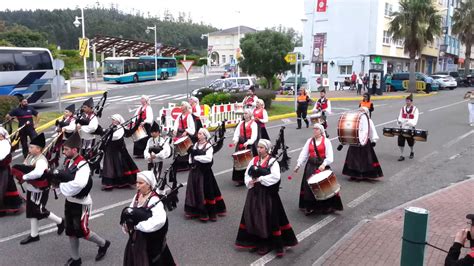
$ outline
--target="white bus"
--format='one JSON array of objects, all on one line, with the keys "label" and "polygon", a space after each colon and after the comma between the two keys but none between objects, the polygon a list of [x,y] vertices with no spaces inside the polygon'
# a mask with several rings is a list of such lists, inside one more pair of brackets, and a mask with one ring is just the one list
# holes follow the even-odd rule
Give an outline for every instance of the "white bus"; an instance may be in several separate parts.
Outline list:
[{"label": "white bus", "polygon": [[7,95],[21,97],[28,97],[29,103],[36,103],[50,101],[55,99],[57,94],[53,92],[51,84],[54,74],[52,63],[52,56],[49,50],[44,48],[31,48],[9,47],[0,47],[0,96]]}]

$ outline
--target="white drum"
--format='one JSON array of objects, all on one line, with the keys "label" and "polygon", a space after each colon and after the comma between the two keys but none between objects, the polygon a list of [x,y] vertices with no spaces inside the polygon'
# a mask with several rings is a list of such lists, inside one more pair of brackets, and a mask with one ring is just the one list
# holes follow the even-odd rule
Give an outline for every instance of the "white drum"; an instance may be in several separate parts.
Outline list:
[{"label": "white drum", "polygon": [[336,175],[330,170],[326,170],[316,174],[312,175],[307,181],[317,201],[318,200],[325,200],[330,198],[340,191],[340,186],[336,179]]},{"label": "white drum", "polygon": [[338,122],[338,126],[337,130],[340,143],[344,145],[346,144],[353,145],[364,145],[368,143],[369,137],[369,119],[366,113],[362,111],[357,111],[353,112],[347,112],[341,115]]}]

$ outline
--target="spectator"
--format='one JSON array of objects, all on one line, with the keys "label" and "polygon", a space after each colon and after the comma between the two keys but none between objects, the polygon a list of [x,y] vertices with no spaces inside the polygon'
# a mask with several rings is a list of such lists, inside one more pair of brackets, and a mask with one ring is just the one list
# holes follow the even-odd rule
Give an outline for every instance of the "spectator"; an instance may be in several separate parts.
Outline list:
[{"label": "spectator", "polygon": [[426,87],[425,92],[428,93],[432,92],[432,88],[433,78],[429,77],[431,76],[426,76],[424,80],[426,84]]},{"label": "spectator", "polygon": [[354,90],[356,87],[357,76],[355,72],[353,72],[351,76],[351,90]]},{"label": "spectator", "polygon": [[376,92],[378,85],[378,76],[376,75],[373,76],[372,85],[372,94],[375,95],[376,93]]},{"label": "spectator", "polygon": [[367,73],[366,73],[363,78],[364,89],[368,91],[369,78]]},{"label": "spectator", "polygon": [[385,77],[385,83],[387,88],[386,90],[387,92],[391,92],[392,91],[391,84],[392,80],[392,76],[391,73],[387,73]]},{"label": "spectator", "polygon": [[362,73],[357,77],[357,95],[361,95],[361,91],[363,86]]},{"label": "spectator", "polygon": [[[454,242],[450,249],[448,254],[445,260],[445,266],[470,266],[474,265],[474,241],[472,235],[474,231],[474,214],[469,214],[465,217],[471,221],[468,222],[469,226],[469,229],[463,229],[457,232]],[[470,246],[471,252],[467,254],[464,258],[460,259],[459,258],[461,252],[461,248],[464,247],[465,243],[468,239],[470,242]]]}]

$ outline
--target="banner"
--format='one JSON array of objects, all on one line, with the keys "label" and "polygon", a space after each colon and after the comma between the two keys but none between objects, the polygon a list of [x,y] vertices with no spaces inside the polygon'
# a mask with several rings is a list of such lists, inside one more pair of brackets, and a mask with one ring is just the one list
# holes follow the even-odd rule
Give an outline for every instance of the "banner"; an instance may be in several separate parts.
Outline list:
[{"label": "banner", "polygon": [[317,2],[317,6],[316,11],[319,12],[326,12],[327,4],[327,0],[318,0]]},{"label": "banner", "polygon": [[325,61],[324,60],[324,42],[325,34],[321,33],[319,33],[314,36],[313,46],[312,63],[321,62]]},{"label": "banner", "polygon": [[79,38],[79,52],[81,57],[89,58],[89,39],[85,38]]}]

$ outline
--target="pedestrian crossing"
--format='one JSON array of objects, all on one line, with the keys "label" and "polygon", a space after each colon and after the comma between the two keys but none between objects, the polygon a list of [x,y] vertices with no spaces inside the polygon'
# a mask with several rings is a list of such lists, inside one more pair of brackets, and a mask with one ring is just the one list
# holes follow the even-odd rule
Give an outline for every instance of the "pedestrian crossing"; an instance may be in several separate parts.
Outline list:
[{"label": "pedestrian crossing", "polygon": [[[150,98],[151,104],[167,102],[178,101],[186,99],[188,95],[184,93],[180,94],[176,94],[172,95],[168,94],[152,95],[145,95]],[[109,96],[107,99],[107,103],[122,103],[129,104],[137,102],[138,103],[142,95],[132,95],[130,96]],[[82,103],[90,97],[78,97],[78,98],[62,100],[61,102],[64,104]],[[100,100],[102,96],[92,97],[95,103]],[[48,102],[51,103],[56,103],[59,101]]]}]

